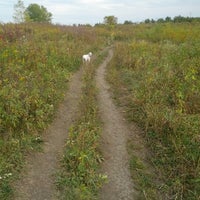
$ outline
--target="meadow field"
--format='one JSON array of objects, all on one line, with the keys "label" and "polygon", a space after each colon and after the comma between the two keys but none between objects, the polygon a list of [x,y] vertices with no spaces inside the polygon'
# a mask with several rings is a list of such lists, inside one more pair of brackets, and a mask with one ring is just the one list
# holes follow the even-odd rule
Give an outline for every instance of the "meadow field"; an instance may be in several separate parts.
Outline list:
[{"label": "meadow field", "polygon": [[[95,52],[103,46],[107,32],[99,30],[99,33],[89,27],[78,27],[56,26],[45,24],[5,24],[0,26],[0,199],[6,199],[13,194],[10,184],[17,176],[24,163],[24,154],[28,151],[39,149],[42,142],[41,136],[42,132],[52,120],[59,103],[61,102],[68,85],[68,80],[73,73],[78,70],[82,62],[82,55],[90,51]],[[97,35],[100,33],[99,38]]]},{"label": "meadow field", "polygon": [[[157,173],[156,175],[145,174],[142,161],[131,154],[130,165],[133,179],[136,183],[141,199],[158,199],[158,195],[165,199],[187,199],[196,200],[200,198],[200,53],[200,23],[168,23],[117,25],[113,27],[103,26],[66,26],[28,23],[26,24],[0,24],[0,199],[11,199],[13,194],[12,182],[20,177],[20,172],[24,165],[26,152],[41,151],[43,142],[42,133],[53,119],[59,104],[63,99],[71,75],[77,71],[82,64],[81,56],[85,53],[91,51],[97,56],[94,66],[90,66],[84,77],[83,96],[80,103],[81,118],[72,128],[69,135],[69,139],[66,143],[66,151],[62,163],[62,170],[58,174],[57,186],[63,193],[63,199],[69,194],[71,199],[75,198],[73,191],[78,191],[79,199],[95,199],[98,195],[98,190],[107,177],[102,174],[98,174],[98,170],[103,158],[98,149],[98,143],[101,127],[98,116],[98,106],[96,100],[96,92],[94,78],[95,68],[104,57],[99,52],[107,46],[112,45],[114,56],[108,67],[107,74],[108,81],[111,85],[113,95],[118,105],[125,107],[127,120],[137,124],[145,132],[142,136],[149,149],[150,155],[149,161]],[[157,186],[156,181],[162,182],[162,185]],[[74,180],[73,183],[66,180]]]},{"label": "meadow field", "polygon": [[[114,93],[117,99],[123,99],[120,105],[126,105],[127,115],[128,119],[137,123],[144,131],[144,137],[153,154],[151,160],[157,171],[157,175],[164,183],[161,188],[156,188],[155,183],[151,182],[152,177],[145,174],[146,179],[142,178],[142,163],[133,156],[131,163],[134,177],[137,177],[142,192],[146,186],[147,194],[147,199],[157,199],[153,194],[156,190],[161,190],[163,199],[200,199],[200,193],[200,121],[200,70],[199,66],[200,60],[200,24],[168,24],[159,24],[143,25],[132,27],[129,26],[125,32],[121,31],[120,35],[124,35],[115,45],[115,54],[108,71],[108,81],[114,86]],[[143,199],[146,199],[143,193]]]}]

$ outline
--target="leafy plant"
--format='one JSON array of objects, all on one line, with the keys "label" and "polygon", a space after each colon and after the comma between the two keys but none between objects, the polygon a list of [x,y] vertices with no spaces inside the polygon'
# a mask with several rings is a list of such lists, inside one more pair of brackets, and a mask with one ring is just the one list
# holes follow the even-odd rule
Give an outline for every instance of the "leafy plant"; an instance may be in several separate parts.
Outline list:
[{"label": "leafy plant", "polygon": [[11,172],[12,176],[7,179],[0,179],[0,190],[2,195],[2,199],[8,199],[11,195],[11,188],[8,184],[16,178],[20,170],[23,165],[25,152],[34,150],[41,149],[40,145],[42,141],[42,132],[52,120],[59,103],[63,98],[64,94],[67,89],[69,79],[72,73],[79,69],[81,62],[81,55],[87,50],[95,51],[103,46],[104,42],[100,34],[97,39],[98,32],[91,27],[73,27],[59,26],[47,24],[1,24],[0,27],[0,108],[0,178]]},{"label": "leafy plant", "polygon": [[89,200],[98,199],[98,190],[106,180],[106,176],[99,172],[99,167],[102,160],[103,159],[99,151],[100,123],[99,123],[97,103],[96,100],[96,89],[94,83],[94,74],[95,70],[94,65],[89,65],[85,70],[83,85],[83,95],[81,99],[80,106],[81,117],[75,125],[73,125],[69,132],[69,136],[66,145],[66,149],[62,161],[62,170],[58,174],[57,185],[61,192],[61,198],[66,199]]},{"label": "leafy plant", "polygon": [[200,194],[199,186],[200,168],[199,162],[200,152],[199,140],[200,124],[199,101],[200,95],[199,69],[198,64],[200,61],[198,56],[200,52],[199,45],[199,38],[195,36],[199,25],[191,25],[190,33],[185,30],[186,24],[176,26],[172,25],[158,25],[142,28],[144,32],[136,32],[136,38],[128,43],[120,43],[116,44],[114,57],[109,74],[110,80],[117,90],[115,93],[121,97],[128,94],[119,90],[119,85],[126,87],[130,94],[126,98],[127,112],[129,119],[137,122],[145,131],[145,136],[155,156],[152,160],[154,164],[163,174],[166,186],[165,191],[171,198],[178,199],[198,199]]}]

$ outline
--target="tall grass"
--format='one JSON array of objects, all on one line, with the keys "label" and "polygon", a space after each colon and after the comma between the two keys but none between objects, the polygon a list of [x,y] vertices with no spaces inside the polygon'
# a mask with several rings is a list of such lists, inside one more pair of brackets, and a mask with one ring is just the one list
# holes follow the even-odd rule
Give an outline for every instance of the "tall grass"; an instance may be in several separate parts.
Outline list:
[{"label": "tall grass", "polygon": [[199,25],[190,25],[184,24],[176,26],[174,25],[155,25],[146,29],[142,27],[143,31],[140,36],[136,30],[135,37],[137,38],[128,43],[118,43],[115,48],[115,54],[112,63],[112,68],[109,73],[111,82],[118,88],[120,83],[124,84],[130,93],[128,98],[128,114],[130,119],[136,121],[145,131],[149,146],[153,150],[155,157],[151,159],[154,164],[163,174],[165,183],[165,193],[169,195],[172,199],[198,199],[200,196],[200,140],[199,134],[200,130],[200,70],[199,66],[200,60],[200,40],[198,35]]},{"label": "tall grass", "polygon": [[[83,94],[79,105],[80,109],[80,118],[71,128],[69,132],[69,136],[66,142],[66,146],[64,154],[61,165],[62,165],[62,169],[58,172],[57,185],[60,191],[60,198],[67,200],[93,200],[98,199],[98,191],[106,179],[106,176],[100,173],[99,166],[103,159],[100,153],[99,148],[99,140],[101,128],[98,111],[96,95],[97,91],[95,86],[94,77],[96,66],[97,65],[93,63],[84,67],[84,72],[82,92]],[[95,62],[99,62],[100,56]]]},{"label": "tall grass", "polygon": [[23,165],[24,153],[28,150],[37,149],[42,141],[41,136],[42,131],[52,119],[58,104],[63,98],[70,75],[79,68],[81,61],[81,55],[86,52],[92,51],[96,51],[105,44],[100,35],[97,38],[97,32],[91,27],[77,27],[57,26],[46,24],[36,24],[10,24],[0,25],[0,199],[8,199],[12,194],[12,190],[10,183],[17,175]]}]

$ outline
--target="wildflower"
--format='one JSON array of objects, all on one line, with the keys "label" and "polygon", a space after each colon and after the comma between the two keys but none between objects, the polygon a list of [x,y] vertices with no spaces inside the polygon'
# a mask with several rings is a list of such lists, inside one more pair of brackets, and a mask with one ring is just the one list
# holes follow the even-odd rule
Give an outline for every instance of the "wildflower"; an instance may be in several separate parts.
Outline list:
[{"label": "wildflower", "polygon": [[99,174],[99,178],[105,181],[107,181],[108,177],[106,174]]},{"label": "wildflower", "polygon": [[42,138],[39,136],[38,135],[35,139],[36,142],[41,143],[43,142]]},{"label": "wildflower", "polygon": [[12,173],[8,173],[4,175],[4,178],[8,178],[6,177],[12,176]]},{"label": "wildflower", "polygon": [[12,176],[12,173],[8,173],[6,174],[2,175],[4,176],[0,176],[0,180],[2,180],[8,178],[10,176]]},{"label": "wildflower", "polygon": [[25,79],[25,77],[20,77],[20,81],[26,80]]}]

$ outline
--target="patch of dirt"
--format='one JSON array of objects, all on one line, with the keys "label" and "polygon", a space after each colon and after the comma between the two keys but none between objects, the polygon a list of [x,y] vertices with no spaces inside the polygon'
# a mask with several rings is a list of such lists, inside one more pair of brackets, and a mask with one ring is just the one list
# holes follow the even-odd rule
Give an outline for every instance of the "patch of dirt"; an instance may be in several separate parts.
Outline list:
[{"label": "patch of dirt", "polygon": [[55,185],[54,174],[59,167],[59,159],[62,153],[63,148],[68,135],[68,130],[72,124],[75,120],[78,114],[78,108],[79,100],[81,96],[81,83],[82,69],[75,73],[72,77],[69,84],[69,88],[65,96],[64,102],[60,106],[53,122],[48,128],[45,132],[44,137],[44,147],[43,152],[38,152],[27,156],[27,163],[21,178],[15,185],[16,195],[15,200],[55,200],[57,195]]},{"label": "patch of dirt", "polygon": [[128,137],[131,133],[131,131],[128,127],[123,116],[119,110],[114,104],[109,92],[109,86],[105,79],[105,75],[106,67],[108,63],[111,59],[113,55],[112,49],[110,49],[108,57],[105,60],[100,66],[97,71],[96,76],[97,87],[99,91],[98,98],[101,120],[102,118],[103,125],[101,146],[101,150],[105,159],[102,166],[102,172],[108,176],[108,182],[103,187],[100,194],[100,198],[103,200],[133,200],[137,193],[134,189],[134,185],[132,181],[130,172],[129,167],[129,158],[127,148]]}]

